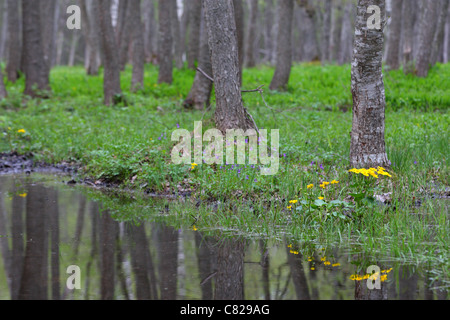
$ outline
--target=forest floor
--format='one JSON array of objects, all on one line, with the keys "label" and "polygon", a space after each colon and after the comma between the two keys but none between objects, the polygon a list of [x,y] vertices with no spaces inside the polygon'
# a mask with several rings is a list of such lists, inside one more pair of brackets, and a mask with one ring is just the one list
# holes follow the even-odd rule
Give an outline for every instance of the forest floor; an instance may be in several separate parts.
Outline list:
[{"label": "forest floor", "polygon": [[[449,179],[448,157],[450,89],[450,65],[436,65],[425,80],[398,71],[384,71],[386,93],[386,145],[391,167],[374,172],[349,172],[348,162],[352,115],[351,111],[350,66],[322,66],[301,63],[293,68],[288,92],[272,92],[266,89],[262,98],[259,93],[244,93],[244,103],[260,129],[280,129],[280,169],[275,176],[261,176],[257,166],[245,165],[176,165],[171,162],[172,132],[179,128],[194,131],[194,121],[203,120],[203,131],[213,127],[213,110],[201,111],[184,110],[182,103],[190,89],[195,73],[187,69],[174,71],[173,85],[156,84],[158,69],[152,65],[146,66],[145,86],[141,92],[130,93],[131,67],[122,72],[122,87],[127,104],[106,107],[102,105],[102,77],[87,77],[82,67],[59,67],[52,70],[51,77],[52,97],[47,100],[31,100],[23,97],[23,78],[15,84],[5,83],[10,97],[0,102],[0,152],[16,156],[31,155],[35,162],[77,169],[79,179],[95,185],[112,185],[149,194],[182,195],[184,200],[173,206],[172,224],[191,225],[194,220],[197,228],[229,230],[257,235],[272,236],[280,231],[299,241],[320,240],[328,243],[350,241],[366,249],[412,260],[430,262],[438,272],[436,277],[448,277],[450,232],[448,215]],[[267,88],[273,74],[273,68],[262,66],[244,71],[243,90],[251,90],[263,85]],[[144,204],[136,199],[132,218],[123,212],[120,219],[139,219],[145,216]],[[193,210],[185,215],[186,203],[192,203]]]}]

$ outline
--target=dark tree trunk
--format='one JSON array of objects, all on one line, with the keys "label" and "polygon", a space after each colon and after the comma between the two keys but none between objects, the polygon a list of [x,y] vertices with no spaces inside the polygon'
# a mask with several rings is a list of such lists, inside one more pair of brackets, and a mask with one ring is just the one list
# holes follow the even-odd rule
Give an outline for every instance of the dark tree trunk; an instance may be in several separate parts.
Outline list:
[{"label": "dark tree trunk", "polygon": [[160,297],[161,300],[175,300],[177,293],[177,279],[178,257],[178,233],[174,228],[160,225],[158,230],[160,242],[158,247],[159,265],[159,275],[161,296]]},{"label": "dark tree trunk", "polygon": [[354,52],[352,66],[353,123],[351,135],[350,166],[360,168],[383,166],[381,167],[388,167],[388,161],[386,153],[384,134],[385,130],[385,92],[382,71],[382,62],[384,35],[382,29],[368,29],[367,22],[371,14],[367,13],[368,6],[373,5],[377,5],[381,10],[381,26],[384,26],[385,20],[385,0],[358,0],[357,13],[355,31]]},{"label": "dark tree trunk", "polygon": [[215,277],[215,289],[214,296],[215,300],[244,300],[244,260],[245,244],[242,239],[225,239],[217,244],[217,273]]},{"label": "dark tree trunk", "polygon": [[[132,40],[133,28],[134,22],[130,16],[131,12],[131,1],[127,0],[120,0],[126,2],[126,5],[123,7],[125,11],[124,13],[119,12],[119,17],[125,17],[120,30],[119,37],[119,43],[118,41],[119,49],[119,54],[120,70],[123,71],[126,65],[129,60],[129,54],[131,45],[133,41]],[[142,32],[142,28],[140,31]]]},{"label": "dark tree trunk", "polygon": [[416,70],[417,68],[417,76],[422,77],[427,77],[429,71],[431,59],[431,53],[433,45],[433,40],[437,25],[438,12],[440,3],[436,0],[425,0],[424,4],[423,13],[420,30],[420,44],[417,59]]},{"label": "dark tree trunk", "polygon": [[341,64],[348,63],[351,61],[352,53],[353,42],[352,31],[353,5],[352,1],[348,0],[346,1],[343,17],[341,33],[341,41],[339,53],[338,63]]},{"label": "dark tree trunk", "polygon": [[99,263],[101,279],[100,280],[100,290],[101,300],[113,300],[115,296],[115,261],[114,257],[115,253],[116,243],[118,225],[112,218],[107,211],[103,211],[100,220],[99,241],[100,249],[100,265]]},{"label": "dark tree trunk", "polygon": [[57,24],[54,23],[57,18],[55,14],[58,9],[57,6],[59,5],[56,0],[46,0],[40,2],[41,18],[41,26],[42,40],[44,56],[48,70],[47,73],[49,73],[54,60],[55,48],[55,35]]},{"label": "dark tree trunk", "polygon": [[182,54],[183,56],[182,48],[180,40],[181,36],[180,31],[181,31],[180,26],[180,22],[178,16],[178,9],[177,0],[170,0],[171,2],[171,19],[173,39],[174,49],[175,64],[178,69],[181,69],[183,66],[183,59]]},{"label": "dark tree trunk", "polygon": [[44,56],[40,26],[40,1],[32,0],[22,0],[22,5],[23,23],[22,27],[23,33],[23,57],[24,71],[26,76],[25,89],[24,94],[32,97],[47,96],[49,89],[50,91],[49,78],[49,69]]},{"label": "dark tree trunk", "polygon": [[389,36],[388,53],[387,51],[386,65],[390,67],[390,69],[397,70],[400,66],[400,44],[401,36],[402,18],[402,14],[403,0],[396,0],[392,2],[392,21],[390,27]]},{"label": "dark tree trunk", "polygon": [[140,0],[129,0],[129,17],[132,23],[131,28],[131,32],[133,52],[132,60],[133,66],[131,89],[131,91],[135,91],[144,88],[144,73],[145,59],[144,40],[142,30],[145,28],[141,20]]},{"label": "dark tree trunk", "polygon": [[330,47],[329,49],[331,34],[331,24],[332,4],[332,0],[325,0],[324,5],[324,12],[322,24],[321,53],[321,59],[322,63],[328,63],[330,60]]},{"label": "dark tree trunk", "polygon": [[[201,110],[205,107],[209,106],[210,99],[213,83],[201,73],[202,72],[197,71],[195,77],[194,82],[190,91],[184,103],[185,108],[191,108],[193,107],[197,110]],[[199,68],[209,75],[212,75],[212,70],[211,61],[210,50],[208,42],[208,35],[206,27],[206,22],[204,19],[204,14],[202,20],[201,35],[200,45],[199,64]]]},{"label": "dark tree trunk", "polygon": [[248,116],[243,105],[240,87],[240,77],[239,62],[233,1],[231,0],[226,0],[218,2],[214,0],[204,0],[204,7],[207,24],[209,43],[211,51],[211,58],[213,75],[215,82],[216,104],[215,122],[217,128],[225,134],[227,129],[256,129],[254,124]]},{"label": "dark tree trunk", "polygon": [[84,27],[85,31],[87,55],[85,63],[86,73],[89,75],[98,75],[99,71],[100,63],[99,41],[98,28],[99,28],[97,20],[94,13],[98,12],[98,1],[90,1],[90,7],[87,0],[82,0],[81,3],[81,8],[82,14],[84,21]]},{"label": "dark tree trunk", "polygon": [[158,49],[159,71],[158,83],[166,83],[171,84],[173,80],[173,57],[172,50],[173,40],[171,28],[171,5],[170,1],[164,0],[159,0],[159,42]]},{"label": "dark tree trunk", "polygon": [[245,62],[246,66],[250,68],[256,66],[257,42],[256,43],[257,37],[257,33],[258,11],[258,0],[248,0],[249,8],[249,16],[247,36],[247,40],[245,54]]},{"label": "dark tree trunk", "polygon": [[10,82],[15,83],[19,76],[19,73],[21,61],[21,48],[20,25],[20,17],[19,12],[20,0],[8,0],[7,11],[8,9],[8,29],[9,35],[8,44],[8,63],[6,67],[6,71],[7,77]]},{"label": "dark tree trunk", "polygon": [[152,62],[157,54],[157,36],[155,18],[155,8],[153,0],[146,0],[144,3],[144,15],[145,31],[144,42],[146,57],[146,62]]},{"label": "dark tree trunk", "polygon": [[190,29],[188,41],[188,50],[187,54],[188,66],[191,69],[195,69],[195,65],[198,58],[199,53],[200,33],[201,15],[202,7],[202,0],[188,0],[192,2],[190,9],[190,17],[189,19]]},{"label": "dark tree trunk", "polygon": [[277,47],[277,62],[275,72],[270,85],[270,90],[286,90],[289,80],[292,63],[292,39],[291,35],[294,6],[294,0],[279,0],[278,13],[279,25],[279,29]]},{"label": "dark tree trunk", "polygon": [[97,14],[100,27],[100,34],[103,51],[104,77],[104,104],[107,105],[116,104],[118,97],[116,96],[121,95],[119,60],[118,51],[111,20],[110,7],[110,0],[98,0],[99,4]]}]

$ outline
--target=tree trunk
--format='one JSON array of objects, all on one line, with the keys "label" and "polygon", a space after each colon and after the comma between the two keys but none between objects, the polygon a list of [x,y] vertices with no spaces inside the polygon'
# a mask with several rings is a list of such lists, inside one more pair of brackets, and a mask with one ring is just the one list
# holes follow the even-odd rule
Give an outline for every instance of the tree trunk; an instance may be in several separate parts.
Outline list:
[{"label": "tree trunk", "polygon": [[47,72],[49,73],[54,60],[55,48],[55,32],[56,26],[55,22],[56,18],[55,12],[58,10],[57,7],[59,5],[56,0],[46,0],[40,2],[41,18],[41,24],[42,42],[43,46],[44,56],[48,70]]},{"label": "tree trunk", "polygon": [[439,1],[435,0],[425,0],[423,17],[421,22],[420,35],[420,45],[417,58],[417,62],[416,66],[417,72],[417,76],[422,77],[427,77],[429,71],[431,59],[431,53],[433,45],[433,40],[437,25],[437,20],[439,13]]},{"label": "tree trunk", "polygon": [[40,27],[40,2],[35,0],[22,0],[22,4],[23,24],[22,28],[23,32],[23,57],[24,71],[26,76],[25,89],[24,94],[32,97],[47,96],[46,91],[50,91],[48,67],[44,55]]},{"label": "tree trunk", "polygon": [[351,61],[352,53],[353,42],[352,31],[351,33],[352,28],[353,4],[351,0],[347,0],[345,5],[342,29],[341,30],[341,41],[339,53],[338,63],[341,64],[347,63]]},{"label": "tree trunk", "polygon": [[173,80],[173,60],[172,47],[173,41],[171,27],[171,18],[170,20],[171,12],[171,6],[170,1],[164,0],[159,0],[159,41],[158,50],[159,70],[158,83],[166,83],[171,84]]},{"label": "tree trunk", "polygon": [[329,44],[330,46],[331,30],[331,24],[332,4],[332,0],[325,0],[324,5],[324,12],[322,28],[321,49],[321,59],[322,63],[328,63],[330,60],[330,49]]},{"label": "tree trunk", "polygon": [[19,9],[20,1],[16,0],[8,0],[8,29],[9,35],[8,44],[8,63],[6,67],[6,71],[7,77],[10,82],[15,83],[19,76],[20,65],[21,61],[21,47],[20,26],[20,22]]},{"label": "tree trunk", "polygon": [[255,129],[253,123],[246,113],[243,105],[240,87],[239,61],[233,0],[226,0],[218,2],[214,0],[204,0],[204,7],[207,24],[209,44],[211,51],[211,58],[213,75],[215,82],[216,104],[215,122],[217,128],[225,134],[227,129]]},{"label": "tree trunk", "polygon": [[[197,71],[192,87],[184,103],[185,108],[191,108],[193,107],[197,110],[201,110],[205,107],[209,106],[210,99],[213,83],[201,73],[202,72]],[[210,50],[208,42],[208,35],[206,27],[206,23],[203,13],[203,17],[201,27],[200,53],[199,56],[199,68],[209,75],[212,75],[212,70],[211,61]]]},{"label": "tree trunk", "polygon": [[250,68],[256,66],[256,58],[257,44],[256,40],[257,36],[257,32],[258,10],[258,0],[248,0],[250,16],[249,17],[247,36],[247,40],[245,54],[245,62],[246,66]]},{"label": "tree trunk", "polygon": [[145,61],[144,40],[142,30],[145,28],[141,20],[140,0],[129,0],[129,17],[132,23],[131,28],[131,32],[133,52],[132,58],[133,68],[132,76],[131,91],[135,91],[144,88],[144,71]]},{"label": "tree trunk", "polygon": [[437,28],[433,40],[433,46],[430,61],[430,65],[433,66],[437,63],[442,50],[444,40],[445,28],[445,24],[446,24],[449,5],[450,0],[440,0],[440,4],[439,17],[437,23]]},{"label": "tree trunk", "polygon": [[289,80],[292,63],[292,44],[291,46],[292,39],[291,35],[292,29],[292,22],[294,7],[294,0],[279,0],[278,12],[279,26],[277,49],[277,60],[275,72],[270,85],[270,90],[286,90]]},{"label": "tree trunk", "polygon": [[85,63],[86,71],[87,75],[98,75],[100,64],[100,60],[98,28],[99,28],[97,20],[93,15],[92,12],[98,12],[98,1],[94,1],[82,0],[81,3],[81,8],[82,14],[84,21],[84,25],[86,41],[87,51],[87,55]]},{"label": "tree trunk", "polygon": [[402,18],[402,14],[403,0],[396,0],[392,2],[392,21],[390,26],[388,51],[387,53],[386,64],[390,69],[395,70],[400,67],[400,44],[401,36]]},{"label": "tree trunk", "polygon": [[199,53],[200,33],[201,14],[202,6],[202,0],[188,0],[193,2],[191,3],[189,23],[190,25],[190,29],[188,41],[188,50],[187,54],[188,66],[191,69],[195,69],[195,65],[198,58]]},{"label": "tree trunk", "polygon": [[353,108],[353,119],[351,137],[350,166],[360,168],[367,167],[388,166],[384,135],[385,129],[385,92],[382,71],[382,62],[384,37],[382,29],[367,29],[368,20],[371,15],[366,9],[371,5],[377,5],[381,10],[381,27],[385,22],[385,0],[358,0],[356,24],[355,29],[354,51],[351,74],[352,82]]},{"label": "tree trunk", "polygon": [[177,0],[170,0],[171,2],[171,20],[173,37],[174,49],[175,64],[178,69],[184,68],[183,67],[183,59],[182,54],[183,54],[180,40],[181,36],[180,31],[180,22],[178,16],[178,9]]},{"label": "tree trunk", "polygon": [[104,104],[107,105],[115,104],[117,101],[117,96],[121,94],[119,60],[116,41],[111,20],[110,7],[110,0],[98,0],[99,4],[97,14],[100,27],[100,34],[103,51],[104,77]]},{"label": "tree trunk", "polygon": [[156,37],[157,33],[156,31],[154,1],[152,0],[146,0],[144,3],[144,15],[145,31],[144,42],[146,58],[146,62],[152,62],[157,54],[157,41]]},{"label": "tree trunk", "polygon": [[[119,29],[119,55],[120,70],[123,71],[126,65],[129,60],[129,56],[130,48],[132,41],[130,36],[133,32],[133,22],[130,16],[130,1],[126,0],[121,0],[121,4],[124,1],[126,2],[126,5],[119,7],[119,17],[122,18],[124,17],[124,20],[121,25],[121,29]],[[122,9],[126,12],[121,12]]]},{"label": "tree trunk", "polygon": [[402,44],[403,48],[402,51],[403,63],[403,70],[405,74],[414,73],[413,51],[414,33],[414,21],[413,17],[414,1],[416,0],[404,0],[402,8]]},{"label": "tree trunk", "polygon": [[272,56],[271,56],[273,51],[272,47],[273,41],[272,37],[273,33],[272,34],[273,25],[274,7],[273,0],[268,0],[265,5],[264,12],[264,20],[265,18],[264,25],[264,42],[265,56],[264,61],[268,62],[272,61]]}]

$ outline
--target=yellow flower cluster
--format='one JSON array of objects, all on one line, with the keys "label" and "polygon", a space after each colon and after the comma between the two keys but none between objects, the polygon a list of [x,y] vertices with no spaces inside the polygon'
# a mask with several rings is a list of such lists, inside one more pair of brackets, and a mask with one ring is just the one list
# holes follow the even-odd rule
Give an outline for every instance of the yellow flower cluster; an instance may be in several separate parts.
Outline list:
[{"label": "yellow flower cluster", "polygon": [[366,280],[370,278],[373,280],[377,280],[380,275],[380,281],[383,282],[387,280],[387,273],[391,272],[392,270],[392,268],[391,268],[387,270],[381,270],[381,275],[378,273],[371,274],[367,274],[363,276],[356,274],[354,274],[350,276],[350,280],[357,281]]},{"label": "yellow flower cluster", "polygon": [[198,165],[199,164],[193,163],[191,165],[191,170],[194,170]]},{"label": "yellow flower cluster", "polygon": [[23,129],[21,129],[16,132],[20,133],[25,133],[27,132]]},{"label": "yellow flower cluster", "polygon": [[362,168],[363,169],[358,169],[354,168],[349,170],[349,172],[352,172],[357,174],[361,174],[368,177],[369,176],[373,176],[374,178],[378,178],[379,176],[377,175],[382,175],[390,177],[392,176],[387,172],[385,170],[383,167],[378,167],[377,169],[373,168],[366,169]]}]

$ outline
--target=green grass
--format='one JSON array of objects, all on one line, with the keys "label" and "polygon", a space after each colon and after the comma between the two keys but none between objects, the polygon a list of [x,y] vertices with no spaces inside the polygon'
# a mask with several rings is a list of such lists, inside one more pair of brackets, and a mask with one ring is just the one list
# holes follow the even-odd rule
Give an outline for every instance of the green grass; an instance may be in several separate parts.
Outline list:
[{"label": "green grass", "polygon": [[[52,98],[48,100],[30,100],[22,97],[23,79],[13,85],[7,82],[8,98],[0,102],[0,152],[33,153],[36,159],[51,163],[66,161],[80,165],[83,176],[115,183],[131,189],[170,193],[181,189],[194,193],[188,203],[170,202],[170,214],[162,217],[175,225],[191,225],[194,220],[198,229],[276,238],[282,234],[299,243],[315,243],[321,246],[341,244],[379,255],[385,255],[410,262],[430,264],[436,272],[435,278],[448,278],[448,248],[449,238],[448,201],[432,199],[449,187],[448,160],[450,88],[450,65],[436,65],[425,80],[406,75],[399,71],[385,72],[386,100],[386,142],[392,178],[374,179],[348,174],[351,120],[350,66],[319,66],[301,64],[293,68],[288,91],[283,93],[266,90],[264,96],[271,109],[267,108],[258,93],[244,93],[244,103],[260,128],[280,129],[280,170],[275,176],[262,176],[251,166],[200,166],[193,171],[189,165],[180,166],[171,164],[170,153],[174,143],[170,141],[171,132],[179,126],[192,132],[194,122],[203,119],[203,130],[213,127],[213,110],[206,113],[182,110],[182,102],[190,88],[195,73],[191,70],[175,70],[173,85],[156,85],[158,68],[150,65],[146,66],[144,90],[135,94],[130,93],[131,71],[130,66],[122,74],[122,87],[128,104],[109,107],[102,106],[102,77],[88,77],[82,68],[57,67],[51,73]],[[118,201],[113,197],[101,198],[120,220],[149,218],[142,200]],[[263,66],[243,72],[243,89],[253,89],[263,84],[267,87],[273,74],[273,68]],[[333,207],[332,200],[352,203],[350,194],[361,194],[361,202],[351,208]],[[372,198],[373,194],[384,194],[392,192],[392,203],[388,206],[378,205]],[[319,187],[322,181],[338,180],[339,184],[328,186],[326,191]],[[289,210],[288,200],[308,202],[299,211],[297,203]],[[318,197],[324,197],[324,204],[311,206]],[[350,210],[352,218],[341,215],[346,210]],[[419,208],[414,204],[419,200],[423,203]],[[314,184],[314,188],[306,189],[308,184]]]}]

